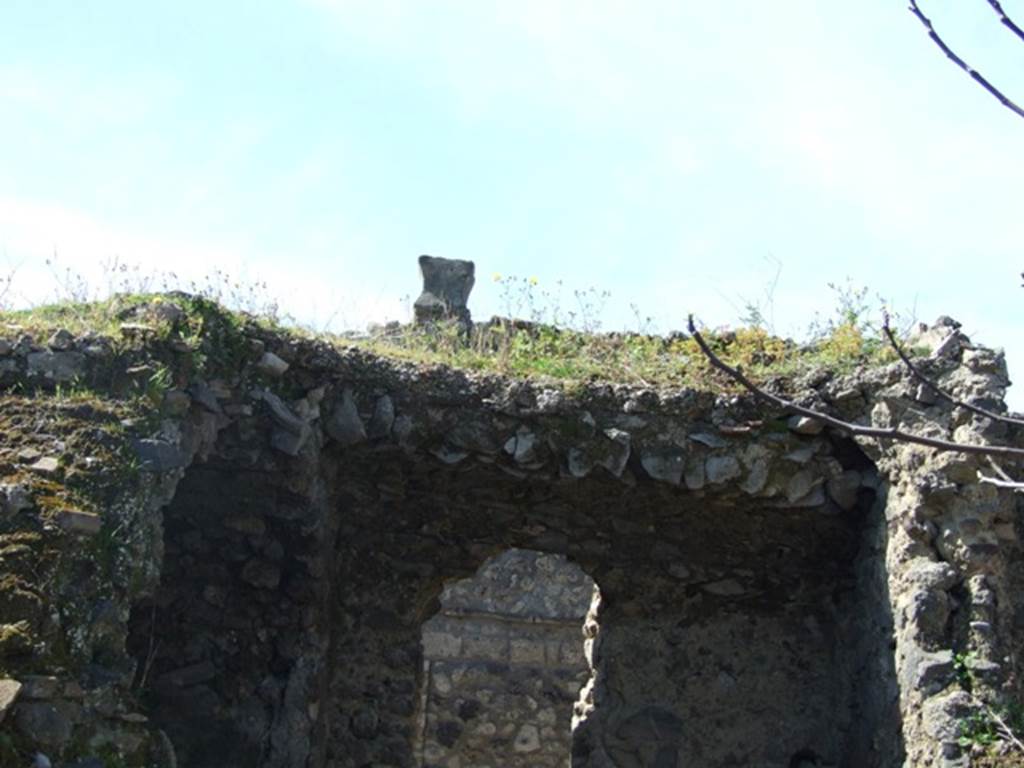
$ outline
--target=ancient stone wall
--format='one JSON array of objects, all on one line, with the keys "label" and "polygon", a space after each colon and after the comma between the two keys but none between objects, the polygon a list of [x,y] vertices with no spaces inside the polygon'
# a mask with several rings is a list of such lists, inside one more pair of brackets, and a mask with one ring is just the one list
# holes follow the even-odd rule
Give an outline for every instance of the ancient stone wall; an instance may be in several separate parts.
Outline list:
[{"label": "ancient stone wall", "polygon": [[[0,445],[0,749],[20,759],[41,751],[59,768],[85,768],[108,753],[132,764],[201,768],[237,764],[274,768],[417,768],[431,746],[477,748],[473,728],[502,710],[434,709],[449,659],[424,660],[423,626],[439,612],[444,589],[511,547],[568,557],[601,591],[583,626],[587,682],[573,708],[572,765],[578,768],[680,768],[688,765],[816,768],[966,767],[971,757],[957,738],[977,696],[1020,696],[1021,558],[1017,507],[1011,495],[977,481],[980,457],[847,437],[766,409],[751,398],[598,384],[568,392],[555,385],[404,364],[263,329],[221,324],[210,314],[204,332],[225,352],[215,371],[196,372],[188,341],[172,332],[120,350],[96,335],[0,343],[6,441]],[[1018,441],[993,422],[932,397],[894,365],[841,376],[819,373],[787,384],[797,398],[843,418],[971,442]],[[926,367],[948,390],[997,409],[1007,381],[1000,357],[954,333]],[[172,372],[158,412],[125,416],[104,400],[61,401],[54,383],[79,381],[116,399],[142,390],[158,365]],[[466,673],[456,699],[482,701],[499,677]],[[516,727],[507,761],[533,742],[532,723],[543,748],[545,719]],[[491,618],[462,649],[506,648]],[[525,686],[509,708],[547,707],[543,692]],[[509,666],[529,651],[504,624]],[[451,766],[457,755],[431,753]]]},{"label": "ancient stone wall", "polygon": [[582,624],[594,593],[594,582],[576,566],[556,555],[514,549],[487,561],[474,577],[447,585],[441,597],[441,611],[423,625],[423,678],[420,716],[421,732],[417,752],[423,766],[453,768],[469,765],[511,768],[562,768],[570,763],[572,709],[589,672],[583,656]]}]

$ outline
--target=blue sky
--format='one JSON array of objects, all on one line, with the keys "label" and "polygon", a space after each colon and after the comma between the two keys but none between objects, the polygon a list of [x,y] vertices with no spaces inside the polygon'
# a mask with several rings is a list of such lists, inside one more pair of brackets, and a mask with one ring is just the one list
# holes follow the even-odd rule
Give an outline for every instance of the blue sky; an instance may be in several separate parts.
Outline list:
[{"label": "blue sky", "polygon": [[[782,264],[773,304],[776,331],[797,335],[836,303],[827,283],[853,281],[924,321],[949,313],[980,341],[1007,348],[1012,370],[1024,376],[1023,215],[1024,121],[1005,110],[940,55],[900,0],[739,2],[304,0],[265,2],[3,0],[0,23],[0,268],[16,268],[19,300],[39,301],[53,290],[44,260],[50,254],[101,283],[98,264],[110,259],[195,277],[217,268],[247,280],[266,280],[292,314],[317,327],[402,317],[420,286],[414,258],[423,253],[476,260],[479,280],[470,304],[478,318],[504,310],[492,273],[537,277],[543,289],[562,279],[566,305],[574,288],[611,291],[603,318],[607,327],[633,326],[633,302],[663,331],[681,327],[689,310],[711,325],[735,323],[745,298],[757,299]],[[950,42],[989,76],[1024,101],[1024,47],[999,25],[987,2],[921,3]],[[1006,11],[1024,21],[1024,2],[1004,1]]]}]

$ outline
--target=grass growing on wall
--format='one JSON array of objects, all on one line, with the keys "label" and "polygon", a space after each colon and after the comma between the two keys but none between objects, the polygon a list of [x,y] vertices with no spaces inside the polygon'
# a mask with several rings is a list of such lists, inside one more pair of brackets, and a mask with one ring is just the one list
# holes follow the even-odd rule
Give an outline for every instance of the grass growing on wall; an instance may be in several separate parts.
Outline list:
[{"label": "grass growing on wall", "polygon": [[[38,342],[61,327],[77,335],[89,332],[120,340],[134,324],[157,336],[169,332],[170,324],[158,311],[161,304],[185,311],[186,339],[197,351],[209,346],[210,334],[255,323],[273,330],[320,338],[339,346],[357,346],[382,356],[427,365],[441,365],[520,377],[541,377],[572,382],[618,382],[655,387],[707,386],[708,380],[721,383],[691,338],[679,333],[664,337],[644,331],[650,325],[633,306],[637,330],[629,332],[602,332],[601,317],[610,293],[593,289],[577,290],[564,297],[560,285],[545,288],[534,278],[495,275],[505,317],[477,324],[468,332],[458,326],[441,323],[428,327],[394,323],[367,334],[316,333],[283,316],[264,283],[241,284],[222,272],[214,272],[203,281],[184,283],[170,274],[149,277],[115,262],[104,288],[96,289],[71,270],[53,271],[55,302],[20,310],[0,309],[0,335],[32,334]],[[818,368],[843,373],[861,365],[879,365],[895,359],[871,319],[866,290],[831,284],[836,303],[832,314],[811,322],[806,339],[800,343],[774,336],[769,325],[770,307],[747,303],[739,327],[707,330],[706,335],[718,354],[756,379],[797,375]],[[149,309],[141,318],[135,310],[142,305]],[[9,294],[11,278],[3,284]]]}]

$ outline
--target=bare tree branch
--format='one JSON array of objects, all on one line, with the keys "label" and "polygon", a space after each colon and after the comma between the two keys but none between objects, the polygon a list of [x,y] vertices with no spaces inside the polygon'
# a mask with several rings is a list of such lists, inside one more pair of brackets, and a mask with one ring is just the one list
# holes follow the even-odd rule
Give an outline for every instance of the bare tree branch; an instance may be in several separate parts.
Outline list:
[{"label": "bare tree branch", "polygon": [[890,326],[888,313],[884,313],[882,329],[891,345],[905,365],[916,378],[928,387],[941,398],[952,404],[982,416],[996,421],[1020,426],[1024,426],[1024,419],[1018,419],[1001,414],[976,406],[954,397],[924,375],[915,365],[901,347]]},{"label": "bare tree branch", "polygon": [[1024,482],[1018,482],[1010,480],[1006,480],[985,476],[978,473],[978,483],[992,485],[998,488],[1013,490],[1017,492],[1024,492]]},{"label": "bare tree branch", "polygon": [[922,445],[944,451],[1003,456],[1024,457],[1024,449],[1007,446],[990,446],[967,444],[915,435],[893,427],[885,428],[863,426],[844,421],[769,393],[759,388],[743,374],[741,370],[728,365],[715,355],[697,329],[692,314],[688,318],[689,331],[704,355],[714,367],[722,371],[755,395],[783,410],[810,417],[847,434],[885,439]]},{"label": "bare tree branch", "polygon": [[[910,0],[909,9],[927,30],[928,35],[947,57],[951,60],[1000,102],[1004,106],[1020,117],[1024,119],[1024,110],[1005,95],[980,73],[975,70],[959,56],[951,50],[941,37],[937,34],[931,21],[920,9],[916,0]],[[992,0],[988,1],[992,4]]]},{"label": "bare tree branch", "polygon": [[1018,37],[1024,41],[1024,32],[1004,11],[999,0],[988,0],[989,5],[993,8],[999,17],[1001,23],[1009,29]]},{"label": "bare tree branch", "polygon": [[988,457],[988,462],[992,468],[996,471],[997,475],[1003,480],[1009,482],[1014,482],[1013,480],[992,457]]}]

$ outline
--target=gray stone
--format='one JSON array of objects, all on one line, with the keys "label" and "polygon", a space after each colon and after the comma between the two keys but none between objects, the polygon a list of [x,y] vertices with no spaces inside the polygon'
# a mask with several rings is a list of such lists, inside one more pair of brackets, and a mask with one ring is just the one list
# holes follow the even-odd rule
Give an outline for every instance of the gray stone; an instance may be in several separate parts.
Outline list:
[{"label": "gray stone", "polygon": [[920,589],[939,590],[943,591],[948,590],[957,584],[960,578],[956,569],[948,563],[930,560],[923,558],[915,558],[910,566],[906,571],[904,578],[907,583]]},{"label": "gray stone", "polygon": [[987,686],[995,686],[1002,677],[1003,666],[995,661],[974,657],[976,658],[969,658],[966,663],[967,668],[970,672],[972,679]]},{"label": "gray stone", "polygon": [[965,337],[959,334],[954,333],[947,336],[940,342],[935,347],[930,356],[931,358],[935,359],[944,357],[953,358],[959,351]]},{"label": "gray stone", "polygon": [[175,324],[184,318],[186,314],[184,309],[176,303],[169,301],[161,297],[156,300],[145,305],[145,313],[150,317],[158,321],[170,324]]},{"label": "gray stone", "polygon": [[205,381],[200,380],[191,384],[186,391],[196,402],[209,412],[215,414],[221,414],[223,411],[214,391]]},{"label": "gray stone", "polygon": [[59,471],[60,467],[58,458],[49,456],[45,456],[38,459],[33,463],[27,467],[28,470],[35,473],[45,475],[53,475]]},{"label": "gray stone", "polygon": [[13,350],[13,344],[8,340],[0,337],[0,357],[5,357],[11,354]]},{"label": "gray stone", "polygon": [[27,357],[27,370],[30,376],[40,376],[48,380],[58,383],[71,382],[82,375],[85,358],[82,353],[71,351],[42,351],[29,353]]},{"label": "gray stone", "polygon": [[961,324],[948,316],[943,315],[938,317],[930,327],[926,324],[920,323],[915,332],[908,337],[907,344],[911,347],[925,347],[933,351],[932,357],[938,356],[933,352],[950,339],[959,337],[966,340],[965,336],[960,333]]},{"label": "gray stone", "polygon": [[807,435],[818,435],[824,430],[824,423],[818,420],[805,415],[795,414],[788,419],[787,425],[790,430],[798,434]]},{"label": "gray stone", "polygon": [[410,444],[414,434],[415,424],[411,416],[405,414],[396,416],[394,424],[392,428],[392,436],[400,445],[405,446]]},{"label": "gray stone", "polygon": [[450,465],[458,464],[469,456],[468,452],[452,448],[445,444],[431,449],[430,452],[437,458],[445,464]]},{"label": "gray stone", "polygon": [[759,494],[766,486],[769,475],[770,465],[767,458],[758,458],[750,464],[746,476],[742,482],[741,487],[744,492],[752,495]]},{"label": "gray stone", "polygon": [[929,642],[933,643],[941,641],[945,635],[947,622],[951,612],[951,604],[948,594],[944,591],[929,589],[919,589],[909,594],[909,600],[905,613],[906,617],[912,624],[920,637]]},{"label": "gray stone", "polygon": [[810,443],[785,454],[784,458],[789,461],[802,465],[810,462],[816,454],[819,446],[815,443]]},{"label": "gray stone", "polygon": [[715,485],[724,483],[739,477],[742,471],[739,461],[733,456],[729,455],[725,456],[712,456],[707,459],[705,463],[705,475],[708,482]]},{"label": "gray stone", "polygon": [[701,433],[695,433],[688,436],[690,440],[700,443],[714,449],[727,447],[728,443],[725,439],[717,435],[710,433],[703,432]]},{"label": "gray stone", "polygon": [[657,449],[647,453],[641,451],[641,464],[643,468],[652,479],[663,481],[675,485],[679,485],[681,481],[685,463],[685,457],[681,450],[670,448],[666,449]]},{"label": "gray stone", "polygon": [[72,738],[73,724],[61,706],[51,702],[22,702],[14,710],[14,722],[22,734],[36,744],[57,749],[63,748]]},{"label": "gray stone", "polygon": [[538,439],[536,435],[525,427],[520,427],[516,434],[505,443],[504,449],[513,459],[517,464],[528,464],[536,461],[538,457]]},{"label": "gray stone", "polygon": [[617,428],[604,429],[604,435],[608,438],[608,442],[601,446],[605,453],[597,462],[616,477],[621,477],[627,464],[631,451],[631,437],[629,433]]},{"label": "gray stone", "polygon": [[98,515],[76,510],[65,509],[57,512],[54,519],[60,527],[69,533],[90,536],[96,535],[102,529],[102,518]]},{"label": "gray stone", "polygon": [[26,447],[18,451],[16,455],[19,462],[25,463],[29,463],[33,462],[42,456],[42,453],[37,449],[33,447]]},{"label": "gray stone", "polygon": [[593,469],[595,463],[586,449],[578,447],[574,447],[567,450],[566,462],[567,470],[572,477],[579,479],[586,477]]},{"label": "gray stone", "polygon": [[53,675],[24,675],[21,679],[23,698],[31,700],[50,700],[57,697],[61,689],[61,679]]},{"label": "gray stone", "polygon": [[346,388],[334,406],[324,426],[329,436],[342,446],[351,446],[366,440],[367,436],[363,423],[359,415],[351,390]]},{"label": "gray stone", "polygon": [[140,461],[142,470],[149,472],[164,472],[188,466],[189,459],[179,446],[165,440],[150,438],[134,440],[133,447]]},{"label": "gray stone", "polygon": [[[795,508],[803,508],[820,507],[826,504],[826,496],[823,483],[819,482],[811,488],[807,494],[791,502],[787,502],[787,506]],[[825,509],[826,512],[831,512],[836,509],[830,506]]]},{"label": "gray stone", "polygon": [[937,403],[939,398],[935,391],[931,386],[922,383],[917,386],[915,391],[914,398],[916,401],[925,405],[933,405]]},{"label": "gray stone", "polygon": [[109,359],[113,354],[113,341],[108,337],[99,337],[91,339],[87,342],[82,350],[86,357],[96,360],[102,360]]},{"label": "gray stone", "polygon": [[856,506],[858,495],[862,482],[861,473],[855,470],[845,470],[840,475],[830,478],[826,484],[827,494],[843,511],[850,511]]},{"label": "gray stone", "polygon": [[961,724],[974,710],[971,694],[964,690],[956,689],[934,696],[925,701],[922,710],[922,718],[924,722],[925,730],[931,737],[940,741],[954,741],[961,733]]},{"label": "gray stone", "polygon": [[933,652],[925,651],[911,641],[907,641],[906,656],[902,665],[903,689],[908,690],[919,690],[925,695],[931,695],[946,687],[954,676],[954,663],[952,650],[944,650]]},{"label": "gray stone", "polygon": [[367,431],[368,437],[375,440],[388,438],[394,425],[396,414],[392,399],[386,394],[377,399]]},{"label": "gray stone", "polygon": [[445,441],[453,447],[465,450],[470,453],[492,455],[500,453],[505,442],[501,438],[493,423],[490,419],[478,419],[459,418],[454,425],[445,428]]},{"label": "gray stone", "polygon": [[430,323],[445,319],[453,319],[467,325],[470,323],[470,313],[467,305],[469,296],[475,282],[475,267],[472,261],[448,259],[424,255],[419,257],[419,264],[423,281],[423,291],[414,304],[415,322],[420,323]]},{"label": "gray stone", "polygon": [[0,723],[2,723],[8,713],[17,700],[22,689],[22,683],[16,680],[9,678],[0,678]]},{"label": "gray stone", "polygon": [[16,343],[15,344],[14,353],[23,357],[28,355],[29,353],[38,349],[35,344],[33,337],[29,334],[25,333],[20,335]]},{"label": "gray stone", "polygon": [[807,468],[797,472],[790,477],[786,486],[786,498],[789,503],[795,503],[807,497],[814,489],[819,487],[823,483],[823,478]]},{"label": "gray stone", "polygon": [[21,511],[30,507],[32,503],[29,488],[25,485],[21,483],[0,483],[0,513],[8,515],[14,515]]},{"label": "gray stone", "polygon": [[539,750],[541,747],[540,735],[537,727],[531,724],[526,724],[521,726],[517,733],[513,742],[513,750],[518,753],[530,753]]},{"label": "gray stone", "polygon": [[187,413],[191,405],[192,399],[187,393],[179,389],[169,389],[164,394],[162,405],[163,412],[170,416],[181,416]]},{"label": "gray stone", "polygon": [[262,394],[263,401],[267,404],[271,415],[276,424],[283,429],[295,435],[301,435],[307,423],[298,416],[275,394],[265,390]]},{"label": "gray stone", "polygon": [[306,423],[299,423],[298,432],[279,426],[273,429],[271,435],[271,446],[277,450],[290,456],[297,456],[309,440],[312,434],[311,428]]},{"label": "gray stone", "polygon": [[544,389],[537,393],[536,400],[536,409],[538,413],[545,414],[552,414],[557,413],[561,410],[565,400],[565,396],[560,390],[554,389]]},{"label": "gray stone", "polygon": [[257,370],[264,375],[275,378],[281,377],[290,367],[288,363],[277,355],[268,351],[263,353],[256,365]]},{"label": "gray stone", "polygon": [[432,631],[425,629],[422,638],[423,653],[429,658],[455,658],[462,652],[462,639],[458,636],[448,632]]},{"label": "gray stone", "polygon": [[73,348],[74,344],[74,337],[67,329],[59,329],[51,335],[46,345],[52,350],[57,351],[67,351]]}]

